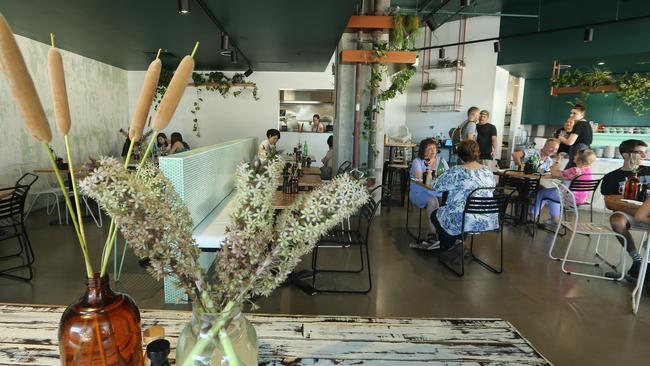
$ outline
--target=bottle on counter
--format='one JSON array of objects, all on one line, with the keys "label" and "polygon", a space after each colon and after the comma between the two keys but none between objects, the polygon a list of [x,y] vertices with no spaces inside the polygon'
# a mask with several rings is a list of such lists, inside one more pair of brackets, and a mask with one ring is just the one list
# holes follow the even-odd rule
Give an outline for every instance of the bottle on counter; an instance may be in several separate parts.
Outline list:
[{"label": "bottle on counter", "polygon": [[150,360],[151,366],[170,366],[168,358],[170,351],[170,344],[168,340],[162,339],[157,339],[147,345],[146,350],[147,356]]},{"label": "bottle on counter", "polygon": [[308,156],[308,145],[306,140],[303,146],[303,156]]}]

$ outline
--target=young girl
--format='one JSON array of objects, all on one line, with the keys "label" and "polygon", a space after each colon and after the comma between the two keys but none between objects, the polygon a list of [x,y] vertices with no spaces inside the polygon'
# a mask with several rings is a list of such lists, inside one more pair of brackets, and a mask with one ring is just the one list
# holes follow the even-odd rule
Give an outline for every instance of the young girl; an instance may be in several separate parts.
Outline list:
[{"label": "young girl", "polygon": [[[589,180],[593,179],[591,175],[592,170],[590,166],[596,159],[595,153],[588,148],[577,153],[574,159],[575,167],[568,168],[564,170],[559,170],[559,159],[551,168],[551,175],[556,178],[562,179],[564,185],[569,186],[572,180],[576,178],[580,180]],[[533,211],[534,218],[537,218],[542,209],[542,200],[546,198],[559,202],[558,190],[554,188],[541,189],[537,194],[536,201]],[[543,201],[544,203],[548,203],[551,218],[544,221],[545,225],[553,226],[558,224],[560,220],[560,204],[549,201]],[[587,200],[589,192],[573,192],[576,200],[576,204],[582,204]]]},{"label": "young girl", "polygon": [[170,148],[169,142],[167,137],[165,133],[160,132],[157,136],[156,150],[158,156],[163,156],[167,154]]},{"label": "young girl", "polygon": [[169,152],[170,156],[172,154],[184,152],[190,150],[190,149],[189,145],[185,142],[184,143],[183,138],[181,134],[177,132],[175,132],[171,134],[171,140],[170,144],[171,146]]}]

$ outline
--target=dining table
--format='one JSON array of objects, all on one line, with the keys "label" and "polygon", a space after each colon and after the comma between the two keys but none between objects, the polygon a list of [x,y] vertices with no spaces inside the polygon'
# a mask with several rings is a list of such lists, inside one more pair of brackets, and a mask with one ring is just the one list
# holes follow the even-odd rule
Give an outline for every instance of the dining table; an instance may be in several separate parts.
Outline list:
[{"label": "dining table", "polygon": [[[312,189],[317,187],[322,184],[322,180],[320,175],[303,175],[298,178],[298,184],[299,188]],[[283,177],[278,177],[278,186],[282,186],[283,181]]]},{"label": "dining table", "polygon": [[[259,346],[259,364],[280,366],[327,365],[391,365],[399,366],[444,365],[502,365],[507,364],[530,365],[551,365],[510,322],[496,318],[395,318],[318,315],[293,315],[246,313],[246,317],[256,330]],[[60,365],[57,332],[59,321],[65,307],[52,305],[0,304],[0,365]],[[140,309],[142,331],[154,326],[161,326],[164,330],[164,338],[170,342],[171,350],[169,357],[171,364],[175,364],[175,352],[180,332],[192,317],[191,311]]]},{"label": "dining table", "polygon": [[302,193],[285,193],[281,191],[274,191],[273,196],[272,205],[275,210],[281,210],[290,208],[298,197],[302,196]]},{"label": "dining table", "polygon": [[0,199],[4,199],[12,196],[12,195],[14,191],[14,187],[6,186],[0,186]]},{"label": "dining table", "polygon": [[303,167],[303,174],[306,175],[319,175],[320,177],[321,171],[319,167]]}]

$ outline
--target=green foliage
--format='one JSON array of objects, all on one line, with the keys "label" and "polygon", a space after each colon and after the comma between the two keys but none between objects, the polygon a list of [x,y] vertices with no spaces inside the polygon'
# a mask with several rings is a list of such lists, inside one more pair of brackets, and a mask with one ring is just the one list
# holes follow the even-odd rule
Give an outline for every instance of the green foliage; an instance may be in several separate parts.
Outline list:
[{"label": "green foliage", "polygon": [[429,90],[433,90],[437,89],[437,83],[433,80],[432,80],[425,82],[422,86],[422,90],[425,91]]},{"label": "green foliage", "polygon": [[646,103],[650,97],[650,82],[647,75],[643,75],[636,73],[631,75],[625,74],[618,80],[617,84],[618,88],[617,95],[622,101],[622,103],[630,107],[639,117],[649,110]]},{"label": "green foliage", "polygon": [[391,39],[390,50],[411,50],[415,48],[415,43],[419,26],[419,17],[415,15],[404,15],[398,12],[393,17],[393,28],[391,34]]},{"label": "green foliage", "polygon": [[463,67],[465,66],[465,62],[461,59],[452,60],[446,58],[438,59],[438,60],[436,64],[436,68],[441,69],[450,69],[458,67]]}]

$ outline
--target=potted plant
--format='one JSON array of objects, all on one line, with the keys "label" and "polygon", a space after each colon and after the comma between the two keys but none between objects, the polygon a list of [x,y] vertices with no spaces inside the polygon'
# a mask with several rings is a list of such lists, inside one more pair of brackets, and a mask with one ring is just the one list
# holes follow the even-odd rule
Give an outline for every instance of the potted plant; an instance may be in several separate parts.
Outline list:
[{"label": "potted plant", "polygon": [[437,87],[437,83],[433,80],[431,80],[424,83],[423,82],[422,89],[424,91],[435,90]]}]

